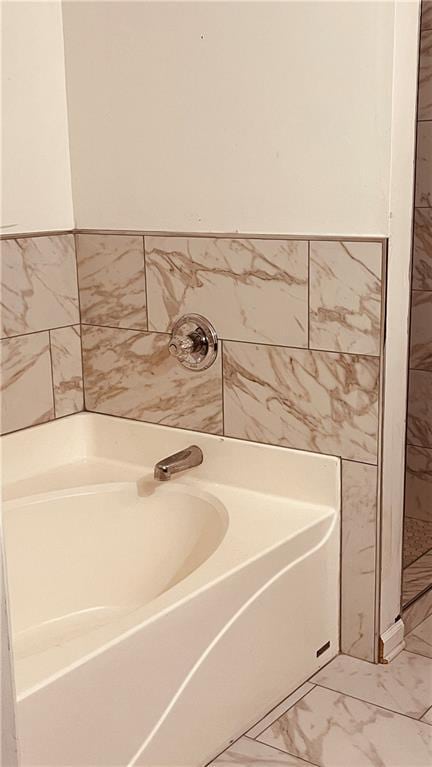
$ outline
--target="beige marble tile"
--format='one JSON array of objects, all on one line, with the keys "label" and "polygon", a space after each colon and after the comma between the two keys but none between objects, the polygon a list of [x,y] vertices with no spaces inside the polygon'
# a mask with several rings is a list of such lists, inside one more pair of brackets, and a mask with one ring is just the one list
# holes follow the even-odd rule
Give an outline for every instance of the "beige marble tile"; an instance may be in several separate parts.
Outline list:
[{"label": "beige marble tile", "polygon": [[72,326],[50,331],[51,351],[53,376],[55,409],[56,417],[68,415],[83,410],[83,391],[80,325]]},{"label": "beige marble tile", "polygon": [[422,718],[421,721],[425,722],[431,725],[432,725],[432,706],[425,714]]},{"label": "beige marble tile", "polygon": [[387,708],[395,712],[419,718],[432,702],[432,660],[404,651],[389,664],[373,664],[344,655],[338,656],[312,678],[312,682],[341,693],[359,698],[369,703]]},{"label": "beige marble tile", "polygon": [[342,549],[341,572],[341,650],[357,658],[374,661],[375,566],[376,546],[376,523],[377,467],[348,461],[342,461]]},{"label": "beige marble tile", "polygon": [[432,121],[428,121],[418,123],[417,136],[416,176],[416,188],[415,205],[418,207],[432,207]]},{"label": "beige marble tile", "polygon": [[419,447],[415,447],[407,445],[406,473],[405,510],[405,515],[429,522],[432,522],[432,449]]},{"label": "beige marble tile", "polygon": [[432,658],[432,614],[420,624],[411,632],[405,637],[406,645],[406,650],[431,658]]},{"label": "beige marble tile", "polygon": [[422,290],[432,290],[432,209],[415,209],[414,226],[413,270],[412,279],[412,285],[413,289]]},{"label": "beige marble tile", "polygon": [[5,433],[47,421],[54,417],[53,397],[49,343],[49,332],[41,332],[17,338],[6,339],[1,341],[1,364],[2,370],[1,393],[1,407],[2,413],[1,432]]},{"label": "beige marble tile", "polygon": [[1,334],[3,338],[80,322],[79,314],[75,251],[73,235],[60,235],[6,240],[0,243],[2,268],[1,275],[2,290],[1,301]]},{"label": "beige marble tile", "polygon": [[423,371],[411,370],[409,377],[408,410],[408,416],[407,439],[409,444],[426,447],[432,447],[432,371]]},{"label": "beige marble tile", "polygon": [[428,588],[432,587],[432,549],[429,549],[403,570],[402,585],[402,600],[403,604],[407,604]]},{"label": "beige marble tile", "polygon": [[311,763],[307,762],[289,754],[250,739],[246,737],[242,737],[230,746],[230,748],[223,753],[215,760],[210,763],[208,767],[215,765],[230,767],[270,767],[273,765],[280,765],[280,767],[308,767]]},{"label": "beige marble tile", "polygon": [[269,726],[299,700],[310,691],[314,687],[309,683],[305,683],[298,688],[289,696],[273,709],[247,732],[248,737],[255,738]]},{"label": "beige marble tile", "polygon": [[87,324],[102,325],[135,329],[147,329],[146,292],[144,262],[143,236],[89,234],[77,234],[77,254],[81,312],[81,321]]},{"label": "beige marble tile", "polygon": [[421,5],[421,29],[432,29],[432,0],[422,0]]},{"label": "beige marble tile", "polygon": [[150,422],[220,434],[222,430],[222,405],[221,354],[210,369],[198,372],[187,370],[168,354],[168,335],[88,326],[83,326],[82,333],[86,408],[91,411],[133,418]]},{"label": "beige marble tile", "polygon": [[378,418],[377,414],[379,362],[376,358],[228,342],[224,342],[224,374],[225,430],[227,435],[273,444],[339,455],[343,457],[374,463],[377,457]]},{"label": "beige marble tile", "polygon": [[411,312],[411,330],[410,353],[409,365],[411,369],[432,370],[432,291],[412,291]]},{"label": "beige marble tile", "polygon": [[191,312],[203,314],[212,322],[221,338],[304,347],[308,346],[308,243],[304,241],[264,240],[156,237],[146,237],[145,241],[149,302],[149,330],[167,331],[171,328],[173,321],[182,315]]},{"label": "beige marble tile", "polygon": [[362,354],[380,355],[381,277],[382,247],[380,243],[319,241],[310,243],[310,348]]},{"label": "beige marble tile", "polygon": [[415,627],[432,614],[432,590],[429,590],[411,604],[403,609],[402,614],[406,634],[410,633]]},{"label": "beige marble tile", "polygon": [[427,724],[327,689],[315,687],[312,691],[262,734],[258,740],[324,767],[425,767],[431,763],[432,753],[432,728]]}]

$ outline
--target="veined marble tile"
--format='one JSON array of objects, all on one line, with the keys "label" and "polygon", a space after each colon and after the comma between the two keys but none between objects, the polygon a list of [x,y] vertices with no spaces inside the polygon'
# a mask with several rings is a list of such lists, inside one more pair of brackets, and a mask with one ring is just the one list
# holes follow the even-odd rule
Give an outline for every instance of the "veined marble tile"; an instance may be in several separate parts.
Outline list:
[{"label": "veined marble tile", "polygon": [[374,661],[375,585],[377,469],[373,466],[342,460],[342,543],[341,582],[341,651],[369,661]]},{"label": "veined marble tile", "polygon": [[379,359],[367,357],[229,342],[224,342],[224,395],[225,433],[230,436],[278,445],[338,455],[346,458],[374,463],[377,459]]},{"label": "veined marble tile", "polygon": [[310,275],[310,347],[314,349],[376,355],[380,354],[381,284],[382,244],[365,242],[323,241],[311,242]]},{"label": "veined marble tile", "polygon": [[298,688],[289,696],[273,709],[247,732],[248,737],[255,738],[264,730],[277,719],[314,687],[309,683],[305,683]]},{"label": "veined marble tile", "polygon": [[252,239],[145,237],[146,265],[149,296],[149,329],[167,332],[181,315],[191,312],[203,314],[213,323],[220,338],[304,347],[308,346],[308,243],[304,241]]},{"label": "veined marble tile", "polygon": [[421,29],[432,29],[432,0],[422,0],[421,5]]},{"label": "veined marble tile", "polygon": [[428,120],[432,119],[432,29],[424,29],[421,33],[420,60],[419,61],[419,83],[418,106],[418,120]]},{"label": "veined marble tile", "polygon": [[307,762],[289,754],[245,737],[242,737],[231,746],[215,760],[210,763],[209,767],[216,765],[228,767],[270,767],[274,765],[282,767],[308,767],[311,763]]},{"label": "veined marble tile", "polygon": [[53,397],[51,374],[51,367],[48,332],[42,332],[15,338],[1,340],[2,379],[1,383],[2,415],[1,432],[5,433],[51,420],[54,416]]},{"label": "veined marble tile", "polygon": [[411,314],[411,329],[410,356],[409,365],[411,369],[432,370],[432,291],[412,291]]},{"label": "veined marble tile", "polygon": [[73,235],[59,235],[5,240],[1,242],[2,288],[1,336],[7,337],[79,323],[78,295],[74,241]]},{"label": "veined marble tile", "polygon": [[402,585],[402,603],[406,604],[427,589],[432,586],[432,549],[429,549],[407,567],[403,570]]},{"label": "veined marble tile", "polygon": [[417,136],[416,178],[416,190],[415,205],[418,207],[432,207],[432,121],[428,121],[418,123]]},{"label": "veined marble tile", "polygon": [[432,725],[432,707],[431,707],[422,718],[421,722],[422,721]]},{"label": "veined marble tile", "polygon": [[208,370],[193,372],[182,367],[168,352],[169,335],[98,327],[82,326],[82,337],[86,408],[91,411],[133,418],[145,421],[218,434],[222,433],[222,405],[221,352],[214,364]]},{"label": "veined marble tile", "polygon": [[259,741],[288,752],[323,767],[425,767],[431,763],[432,753],[432,728],[427,724],[327,689],[317,686],[305,697],[260,736]]},{"label": "veined marble tile", "polygon": [[407,607],[404,608],[402,612],[402,617],[404,624],[406,634],[410,633],[415,627],[432,614],[432,589],[429,590]]},{"label": "veined marble tile", "polygon": [[426,447],[432,447],[432,371],[423,371],[411,370],[409,378],[408,413],[408,422],[407,437],[409,444]]},{"label": "veined marble tile", "polygon": [[432,701],[432,660],[404,651],[388,664],[372,664],[341,654],[312,677],[312,682],[340,693],[353,696],[369,703],[387,708],[395,712],[415,717],[420,717]]},{"label": "veined marble tile", "polygon": [[432,614],[405,637],[406,645],[406,649],[411,652],[420,654],[432,659]]},{"label": "veined marble tile", "polygon": [[86,324],[103,325],[135,329],[147,329],[146,295],[143,236],[89,234],[77,234],[77,256],[81,311],[81,321]]},{"label": "veined marble tile", "polygon": [[50,334],[55,408],[56,417],[62,416],[81,411],[83,407],[83,390],[80,325],[52,330]]},{"label": "veined marble tile", "polygon": [[412,279],[412,288],[419,290],[432,290],[432,209],[415,209],[414,226],[413,270]]},{"label": "veined marble tile", "polygon": [[406,472],[405,515],[426,521],[432,522],[432,449],[419,447],[415,447],[407,445]]}]

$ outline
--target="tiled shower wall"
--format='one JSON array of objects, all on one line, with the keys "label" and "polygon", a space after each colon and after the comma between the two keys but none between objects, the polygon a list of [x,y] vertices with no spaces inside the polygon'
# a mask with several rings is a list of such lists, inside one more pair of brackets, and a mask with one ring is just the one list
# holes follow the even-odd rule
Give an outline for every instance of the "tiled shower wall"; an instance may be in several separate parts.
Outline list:
[{"label": "tiled shower wall", "polygon": [[1,241],[0,246],[2,291],[1,296],[1,356],[2,434],[83,410],[83,400],[79,306],[74,239],[72,234],[55,236],[26,237]]},{"label": "tiled shower wall", "polygon": [[[351,241],[220,238],[78,233],[76,239],[86,410],[340,456],[342,460],[342,650],[366,660],[374,660],[375,570],[378,484],[380,363],[383,317],[383,242]],[[20,351],[12,374],[6,366],[3,430],[7,431],[64,414],[64,409],[54,410],[56,388],[49,408],[49,374],[51,362],[55,381],[55,332],[73,333],[79,319],[71,235],[61,237],[7,242],[11,271],[2,275],[8,286],[3,299],[9,320],[5,343],[18,342]],[[222,345],[216,363],[206,371],[191,373],[168,354],[169,331],[175,319],[188,312],[202,313],[214,323]],[[79,351],[65,342],[63,357],[68,350],[68,373],[63,375],[75,397],[69,412],[80,409]],[[59,280],[58,259],[48,268],[45,258],[30,255],[44,240],[62,243],[63,281]],[[40,354],[26,352],[27,339],[35,339],[46,347]],[[65,317],[47,311],[49,300]],[[38,363],[38,380],[28,367]],[[43,394],[48,403],[35,405]],[[68,329],[50,330],[64,324]],[[27,258],[22,246],[27,241]]]},{"label": "tiled shower wall", "polygon": [[411,332],[407,446],[407,462],[405,512],[403,598],[405,604],[432,583],[432,2],[423,6],[420,53],[418,114],[415,213],[411,314]]}]

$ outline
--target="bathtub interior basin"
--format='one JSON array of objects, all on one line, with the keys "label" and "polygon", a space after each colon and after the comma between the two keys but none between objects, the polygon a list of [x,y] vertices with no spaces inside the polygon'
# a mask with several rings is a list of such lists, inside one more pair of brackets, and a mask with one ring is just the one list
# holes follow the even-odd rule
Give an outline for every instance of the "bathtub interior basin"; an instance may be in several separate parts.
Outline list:
[{"label": "bathtub interior basin", "polygon": [[12,595],[12,615],[15,659],[36,653],[107,624],[151,601],[196,570],[218,547],[228,527],[228,512],[216,498],[202,492],[163,487],[163,495],[157,492],[141,494],[138,483],[125,482],[91,486],[39,494],[7,502],[4,511],[4,524],[8,553],[9,588]]}]

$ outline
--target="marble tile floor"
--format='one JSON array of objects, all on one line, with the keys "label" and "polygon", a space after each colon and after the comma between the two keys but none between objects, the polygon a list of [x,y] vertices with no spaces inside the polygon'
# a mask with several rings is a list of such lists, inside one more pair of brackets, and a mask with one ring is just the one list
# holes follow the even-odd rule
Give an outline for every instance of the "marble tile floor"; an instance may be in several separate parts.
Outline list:
[{"label": "marble tile floor", "polygon": [[210,767],[242,765],[249,767],[269,767],[275,765],[282,767],[399,767],[430,767],[432,763],[432,615],[406,636],[406,649],[389,665],[376,665],[344,655],[338,656],[268,714],[211,763]]}]

